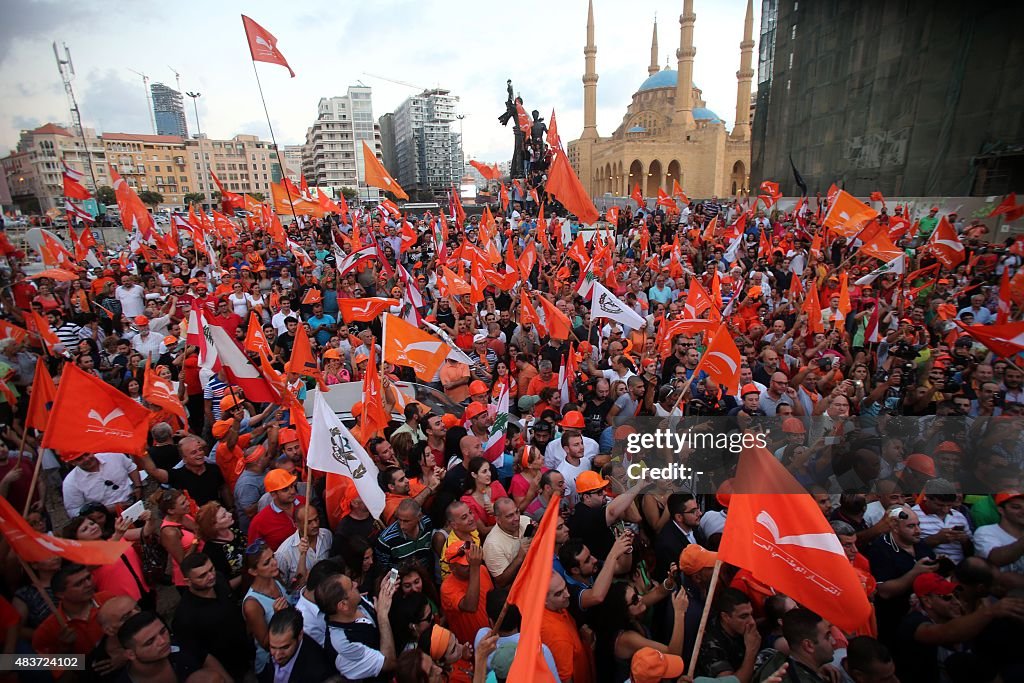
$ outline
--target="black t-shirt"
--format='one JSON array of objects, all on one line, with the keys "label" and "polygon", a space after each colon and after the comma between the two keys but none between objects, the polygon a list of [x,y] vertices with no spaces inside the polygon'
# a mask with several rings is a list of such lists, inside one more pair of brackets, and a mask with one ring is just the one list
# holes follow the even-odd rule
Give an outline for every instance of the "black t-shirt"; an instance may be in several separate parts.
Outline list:
[{"label": "black t-shirt", "polygon": [[902,683],[930,683],[940,680],[938,661],[939,647],[925,644],[915,641],[914,634],[920,625],[934,623],[925,613],[915,609],[905,616],[899,624],[896,642],[897,646],[892,649],[898,677]]},{"label": "black t-shirt", "polygon": [[156,445],[148,447],[148,454],[158,468],[167,470],[171,470],[181,459],[177,446],[173,444]]},{"label": "black t-shirt", "polygon": [[222,474],[218,468],[207,464],[202,474],[196,474],[185,467],[167,470],[168,474],[168,485],[179,490],[185,490],[199,507],[212,500],[219,500],[221,490],[225,482]]},{"label": "black t-shirt", "polygon": [[585,422],[584,434],[589,437],[595,440],[599,438],[606,424],[606,418],[614,402],[610,396],[601,402],[595,402],[594,399],[586,401],[583,407],[583,414]]},{"label": "black t-shirt", "polygon": [[290,357],[295,340],[295,335],[286,333],[278,336],[274,343],[274,347],[281,350],[282,357]]},{"label": "black t-shirt", "polygon": [[595,557],[604,560],[607,556],[614,542],[614,535],[606,520],[606,512],[607,504],[594,508],[579,502],[568,522],[571,537],[580,538]]},{"label": "black t-shirt", "polygon": [[[914,546],[915,556],[911,555],[894,544],[890,538],[890,534],[884,534],[869,545],[865,554],[870,564],[872,574],[879,583],[901,577],[911,570],[918,560],[926,557],[934,558],[934,550],[922,541]],[[910,590],[902,594],[888,599],[876,597],[876,615],[880,638],[884,641],[894,636],[904,616],[909,611]]]},{"label": "black t-shirt", "polygon": [[556,373],[562,362],[563,358],[567,357],[568,345],[564,343],[557,348],[546,343],[541,349],[539,353],[540,358],[551,362]]},{"label": "black t-shirt", "polygon": [[225,577],[218,574],[214,589],[215,598],[199,597],[186,590],[175,612],[173,630],[182,643],[195,650],[205,648],[216,657],[229,673],[237,679],[242,677],[252,662],[253,653],[252,640],[248,637],[242,612]]},{"label": "black t-shirt", "polygon": [[355,519],[350,516],[346,516],[339,523],[334,533],[331,554],[338,555],[346,547],[348,538],[358,536],[371,541],[376,535],[373,518],[369,517],[364,520]]}]

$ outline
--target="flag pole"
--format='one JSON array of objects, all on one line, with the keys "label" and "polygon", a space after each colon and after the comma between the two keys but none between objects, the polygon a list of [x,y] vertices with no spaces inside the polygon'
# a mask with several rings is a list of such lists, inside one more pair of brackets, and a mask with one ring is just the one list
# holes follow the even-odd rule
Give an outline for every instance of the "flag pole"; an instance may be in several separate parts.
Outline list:
[{"label": "flag pole", "polygon": [[692,678],[695,672],[697,657],[699,653],[717,585],[720,571],[722,564],[722,560],[716,560],[713,571],[703,611],[701,616],[694,646],[690,656],[689,665],[688,676]]},{"label": "flag pole", "polygon": [[[26,500],[25,506],[22,515],[23,517],[27,515],[31,505],[34,494],[34,492],[38,482],[41,469],[42,459],[41,454],[37,452],[35,465]],[[22,448],[24,444],[24,437],[23,435],[22,444]],[[19,460],[21,456],[19,451]],[[25,430],[27,433],[27,426]]]},{"label": "flag pole", "polygon": [[288,183],[284,182],[287,178],[287,168],[284,163],[280,148],[277,143],[273,130],[267,106],[263,92],[256,65],[254,60],[252,60],[255,75],[259,93],[262,102],[272,141],[274,145],[281,169],[282,179],[282,184],[286,191],[295,226],[298,227],[298,221]]},{"label": "flag pole", "polygon": [[36,588],[40,596],[49,608],[62,629],[67,627],[67,622],[65,618],[54,603],[46,588],[42,583],[35,571],[31,567],[28,562],[15,553],[14,553],[32,583]]}]

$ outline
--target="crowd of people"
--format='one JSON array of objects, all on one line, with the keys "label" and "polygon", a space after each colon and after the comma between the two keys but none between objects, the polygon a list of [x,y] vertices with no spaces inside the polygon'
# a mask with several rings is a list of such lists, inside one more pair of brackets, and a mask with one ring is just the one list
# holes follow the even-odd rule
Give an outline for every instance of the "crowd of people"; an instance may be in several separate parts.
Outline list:
[{"label": "crowd of people", "polygon": [[[877,218],[906,256],[905,269],[855,284],[881,263],[858,252],[858,240],[828,235],[813,199],[793,214],[734,199],[615,209],[595,232],[535,202],[545,180],[540,166],[484,230],[514,272],[529,248],[538,256],[511,288],[480,280],[461,261],[467,243],[486,253],[478,216],[441,226],[446,216],[396,217],[379,208],[298,220],[287,227],[287,246],[257,224],[239,222],[237,239],[203,251],[185,247],[175,258],[97,253],[99,268],[80,267],[68,282],[27,277],[28,256],[9,252],[0,302],[8,331],[43,317],[59,344],[41,343],[41,332],[1,339],[0,493],[37,531],[69,539],[129,541],[118,563],[93,567],[54,559],[24,564],[2,545],[4,653],[85,654],[86,671],[20,673],[101,681],[507,681],[525,617],[507,598],[550,502],[558,505],[553,567],[540,624],[543,656],[552,680],[572,683],[686,681],[694,660],[696,676],[742,681],[1024,681],[1024,518],[1019,417],[1024,411],[1024,374],[1017,358],[996,354],[959,326],[995,324],[1002,304],[1015,321],[1021,302],[1001,299],[999,281],[1022,268],[1015,243],[991,244],[984,223],[946,216],[967,249],[965,261],[952,271],[937,264],[925,243],[939,219],[936,208],[912,222],[898,212]],[[631,464],[663,462],[664,453],[629,454],[622,446],[640,417],[660,424],[695,418],[708,430],[764,432],[772,452],[821,507],[872,603],[872,621],[847,633],[743,569],[717,563],[738,454],[716,448],[685,451],[681,461],[703,465],[700,480],[651,482],[626,476]],[[253,403],[222,374],[203,377],[198,348],[187,340],[189,312],[198,308],[261,368],[261,358],[244,343],[257,323],[270,348],[266,359],[301,401],[312,388],[363,382],[369,358],[381,359],[381,321],[345,323],[344,301],[376,296],[396,299],[389,312],[436,326],[457,347],[429,384],[445,397],[446,411],[397,396],[403,382],[420,382],[412,368],[382,363],[385,408],[402,418],[364,435],[363,401],[351,406],[352,430],[377,466],[387,505],[377,520],[351,488],[339,490],[308,467],[294,416],[277,405]],[[46,450],[24,420],[38,360],[57,381],[72,363],[152,410],[146,454]],[[694,319],[721,321],[742,355],[738,386],[721,386],[700,366],[712,333],[675,324]],[[644,322],[632,329],[610,319],[593,320],[582,284],[593,275]],[[184,420],[143,397],[147,365],[171,384],[188,412]],[[289,365],[299,326],[304,326],[320,373]],[[566,339],[550,333],[543,297],[573,323]],[[502,449],[487,450],[495,420],[509,420]],[[348,255],[375,243],[380,257],[344,266]],[[454,293],[450,273],[460,272],[478,297]],[[805,299],[813,290],[821,301],[820,320],[809,320]],[[721,234],[745,214],[740,244]],[[701,289],[709,300],[695,312],[693,292]],[[139,500],[145,512],[122,515]]]}]

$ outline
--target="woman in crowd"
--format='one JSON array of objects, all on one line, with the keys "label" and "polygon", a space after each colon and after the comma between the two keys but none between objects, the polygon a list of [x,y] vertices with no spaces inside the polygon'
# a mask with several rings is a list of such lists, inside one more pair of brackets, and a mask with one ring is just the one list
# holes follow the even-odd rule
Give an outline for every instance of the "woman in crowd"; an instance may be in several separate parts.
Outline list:
[{"label": "woman in crowd", "polygon": [[289,594],[284,586],[278,579],[279,572],[274,551],[260,540],[246,548],[243,564],[247,588],[242,604],[242,610],[247,629],[253,638],[256,649],[254,666],[258,676],[268,664],[269,658],[269,622],[274,613],[295,604],[297,597]]},{"label": "woman in crowd", "polygon": [[244,551],[246,546],[245,540],[238,528],[233,515],[217,501],[210,501],[200,508],[196,517],[198,535],[204,544],[203,552],[208,555],[217,571],[225,577],[233,590],[239,591],[243,580]]}]

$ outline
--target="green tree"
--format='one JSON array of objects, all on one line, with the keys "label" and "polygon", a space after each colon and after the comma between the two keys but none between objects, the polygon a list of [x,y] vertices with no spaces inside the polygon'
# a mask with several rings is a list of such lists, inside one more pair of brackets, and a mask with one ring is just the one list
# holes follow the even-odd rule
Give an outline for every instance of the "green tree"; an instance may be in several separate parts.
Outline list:
[{"label": "green tree", "polygon": [[165,200],[162,194],[158,192],[149,190],[145,190],[138,193],[139,199],[148,206],[155,208]]},{"label": "green tree", "polygon": [[260,202],[262,202],[266,201],[266,197],[265,196],[262,192],[255,192],[249,194],[255,199]]},{"label": "green tree", "polygon": [[358,191],[355,189],[346,186],[341,188],[341,192],[343,197],[348,201],[353,199],[358,196]]},{"label": "green tree", "polygon": [[205,198],[205,194],[198,192],[192,192],[184,195],[184,203],[187,205],[195,204],[196,205],[202,205]]},{"label": "green tree", "polygon": [[97,201],[101,204],[106,205],[111,205],[116,203],[116,195],[114,189],[106,185],[98,187],[96,194]]}]

